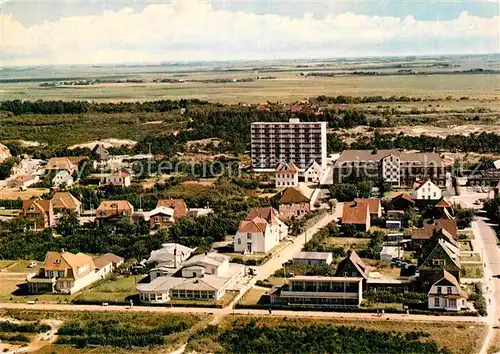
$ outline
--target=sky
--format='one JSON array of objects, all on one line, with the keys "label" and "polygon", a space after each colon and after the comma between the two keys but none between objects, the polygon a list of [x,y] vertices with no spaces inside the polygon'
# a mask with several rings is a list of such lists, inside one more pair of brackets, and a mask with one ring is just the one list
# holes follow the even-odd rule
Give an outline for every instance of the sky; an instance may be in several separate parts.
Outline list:
[{"label": "sky", "polygon": [[214,0],[210,1],[188,0],[156,1],[142,0],[0,0],[0,50],[2,67],[22,65],[134,63],[148,63],[173,61],[281,59],[299,59],[345,57],[495,53],[500,52],[500,0],[308,0]]}]

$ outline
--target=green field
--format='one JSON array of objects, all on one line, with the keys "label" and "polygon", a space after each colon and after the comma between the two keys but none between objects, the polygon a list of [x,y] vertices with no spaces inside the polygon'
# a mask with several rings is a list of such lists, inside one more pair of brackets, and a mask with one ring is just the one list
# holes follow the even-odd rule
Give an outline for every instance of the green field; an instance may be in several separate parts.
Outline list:
[{"label": "green field", "polygon": [[[313,96],[323,95],[332,96],[342,95],[361,96],[398,96],[402,95],[427,98],[444,98],[450,95],[456,98],[466,96],[477,99],[496,100],[500,98],[499,85],[499,75],[490,74],[476,75],[458,75],[385,76],[309,77],[297,76],[297,72],[266,72],[265,75],[276,76],[274,80],[257,80],[252,82],[232,83],[201,83],[197,82],[175,83],[100,84],[85,86],[40,87],[38,83],[33,82],[0,84],[0,100],[26,99],[31,100],[80,100],[103,101],[138,101],[164,99],[196,98],[204,100],[226,103],[259,103],[267,101],[289,103]],[[236,74],[219,73],[203,74],[201,78],[228,78],[249,76],[245,73]]]}]

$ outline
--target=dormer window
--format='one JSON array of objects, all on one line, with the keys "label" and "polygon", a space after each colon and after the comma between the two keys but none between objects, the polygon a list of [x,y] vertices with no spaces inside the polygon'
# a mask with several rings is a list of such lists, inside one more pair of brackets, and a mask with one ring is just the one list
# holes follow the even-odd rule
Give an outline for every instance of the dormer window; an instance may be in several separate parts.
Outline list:
[{"label": "dormer window", "polygon": [[111,204],[112,209],[113,208],[117,208],[117,204],[116,203],[112,203],[114,204]]},{"label": "dormer window", "polygon": [[61,260],[60,259],[56,259],[58,260],[55,260],[55,264],[61,264]]}]

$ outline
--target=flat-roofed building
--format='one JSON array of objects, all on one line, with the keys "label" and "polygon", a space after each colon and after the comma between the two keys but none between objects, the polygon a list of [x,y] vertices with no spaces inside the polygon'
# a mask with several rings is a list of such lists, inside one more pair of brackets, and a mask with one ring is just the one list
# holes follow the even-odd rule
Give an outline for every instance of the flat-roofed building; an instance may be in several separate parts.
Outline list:
[{"label": "flat-roofed building", "polygon": [[315,161],[320,165],[322,169],[326,168],[327,149],[326,140],[326,134],[327,122],[302,122],[298,119],[290,119],[289,122],[254,122],[251,126],[251,137],[252,165],[255,171],[274,171],[280,162],[285,161],[291,161],[303,172]]},{"label": "flat-roofed building", "polygon": [[314,265],[319,265],[324,264],[328,265],[332,263],[333,259],[333,256],[331,252],[300,252],[297,256],[293,257],[293,264]]},{"label": "flat-roofed building", "polygon": [[291,304],[298,305],[302,304],[324,306],[350,306],[359,307],[362,301],[363,278],[359,277],[334,277],[312,276],[296,276],[289,279],[289,284],[283,286],[271,294],[270,298],[272,304]]}]

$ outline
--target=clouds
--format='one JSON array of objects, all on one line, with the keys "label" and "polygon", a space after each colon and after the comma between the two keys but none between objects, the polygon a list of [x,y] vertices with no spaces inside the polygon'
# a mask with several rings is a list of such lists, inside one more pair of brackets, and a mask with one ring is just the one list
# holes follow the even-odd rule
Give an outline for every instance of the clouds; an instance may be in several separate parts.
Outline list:
[{"label": "clouds", "polygon": [[60,19],[30,26],[26,26],[10,15],[2,14],[0,19],[2,36],[1,49],[4,66],[15,65],[135,62],[147,62],[177,60],[216,60],[319,57],[409,54],[483,53],[499,51],[499,17],[481,18],[462,12],[457,18],[445,21],[420,21],[409,15],[404,18],[385,16],[370,16],[351,13],[328,13],[320,20],[308,13],[296,18],[274,14],[256,14],[247,12],[216,9],[209,3],[191,0],[178,0],[170,3],[152,4],[137,12],[130,8],[112,11],[106,11],[93,15],[64,17]]}]

